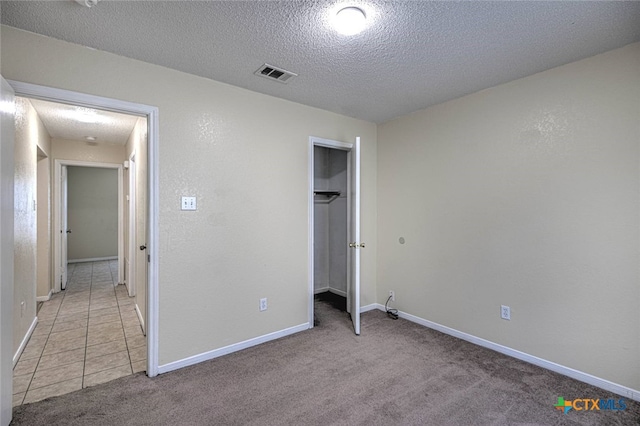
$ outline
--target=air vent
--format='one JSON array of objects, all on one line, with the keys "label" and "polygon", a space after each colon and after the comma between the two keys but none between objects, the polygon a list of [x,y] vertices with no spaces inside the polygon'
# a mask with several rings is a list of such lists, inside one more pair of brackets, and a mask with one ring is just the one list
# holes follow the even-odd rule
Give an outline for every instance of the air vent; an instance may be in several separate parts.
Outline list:
[{"label": "air vent", "polygon": [[291,78],[297,76],[295,73],[279,68],[273,66],[268,64],[264,64],[253,74],[260,76],[283,83],[287,83]]}]

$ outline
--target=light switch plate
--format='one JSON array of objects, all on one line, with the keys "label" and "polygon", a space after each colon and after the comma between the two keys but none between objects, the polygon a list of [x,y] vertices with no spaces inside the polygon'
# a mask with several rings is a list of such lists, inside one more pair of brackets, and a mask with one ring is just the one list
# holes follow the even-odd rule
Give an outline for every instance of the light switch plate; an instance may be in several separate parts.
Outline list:
[{"label": "light switch plate", "polygon": [[197,210],[197,204],[196,197],[192,196],[183,196],[181,199],[181,210],[188,210],[193,211]]}]

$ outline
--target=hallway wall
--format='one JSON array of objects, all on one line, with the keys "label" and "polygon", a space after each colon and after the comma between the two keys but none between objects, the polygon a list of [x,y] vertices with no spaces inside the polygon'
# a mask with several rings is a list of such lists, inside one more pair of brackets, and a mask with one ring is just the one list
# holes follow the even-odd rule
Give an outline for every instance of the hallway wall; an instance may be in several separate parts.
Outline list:
[{"label": "hallway wall", "polygon": [[35,110],[27,99],[21,98],[16,98],[16,123],[14,160],[15,164],[14,227],[14,291],[13,314],[13,350],[15,354],[35,321],[36,311],[37,261],[37,151],[39,145],[47,148],[50,138],[46,129],[38,117]]},{"label": "hallway wall", "polygon": [[80,260],[118,257],[118,169],[113,169],[67,166],[68,206],[67,214],[68,226],[73,232],[68,235],[68,259],[71,262]]}]

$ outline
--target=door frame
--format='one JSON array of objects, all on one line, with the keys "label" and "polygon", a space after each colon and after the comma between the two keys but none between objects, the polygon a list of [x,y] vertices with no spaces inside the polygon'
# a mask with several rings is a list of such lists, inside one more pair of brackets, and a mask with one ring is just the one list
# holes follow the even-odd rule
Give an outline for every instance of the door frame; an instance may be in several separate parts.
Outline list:
[{"label": "door frame", "polygon": [[[308,222],[309,226],[308,233],[308,288],[309,296],[308,300],[309,324],[309,328],[314,328],[314,266],[315,262],[314,233],[315,228],[314,209],[314,170],[315,166],[314,155],[314,146],[340,150],[347,152],[347,203],[348,206],[347,233],[349,239],[351,235],[352,224],[354,220],[353,215],[360,212],[355,211],[351,208],[352,188],[352,169],[353,165],[352,156],[356,147],[356,143],[349,143],[309,136],[308,170],[309,174],[308,183],[309,187],[308,192]],[[351,270],[352,268],[351,255],[347,255],[347,295],[351,294],[352,278]],[[359,298],[359,283],[356,283],[357,287],[355,293]],[[347,305],[347,309],[351,308],[348,300]],[[357,316],[361,312],[355,312]],[[358,329],[356,334],[360,334]]]},{"label": "door frame", "polygon": [[[66,165],[62,165],[58,177],[54,180],[51,200],[53,201],[52,223],[57,224],[60,231],[59,238],[54,238],[54,249],[52,253],[52,262],[54,266],[52,273],[54,277],[53,282],[53,289],[54,293],[65,289],[68,281],[68,192],[68,171]],[[55,195],[56,185],[58,188],[58,196]],[[55,228],[52,228],[52,233],[56,236]],[[58,208],[58,213],[56,216],[56,205]],[[58,220],[54,219],[58,216]]]},{"label": "door frame", "polygon": [[[64,199],[61,185],[62,169],[68,167],[81,167],[115,169],[118,173],[118,203],[117,207],[118,211],[118,283],[123,283],[124,277],[124,220],[123,197],[123,165],[118,163],[94,162],[60,159],[54,159],[54,173],[53,194],[54,212],[52,222],[58,224],[60,229],[60,224],[69,222],[63,222],[62,211],[68,213],[68,209],[63,205],[67,200]],[[63,274],[61,263],[63,258],[61,238],[54,238],[54,292],[56,293],[62,290],[59,277]]]},{"label": "door frame", "polygon": [[14,248],[14,145],[15,101],[14,90],[0,74],[0,130],[2,142],[0,146],[0,195],[1,199],[0,210],[0,426],[8,425],[12,418],[13,359],[14,355],[13,344]]},{"label": "door frame", "polygon": [[159,207],[159,109],[153,106],[55,88],[11,80],[7,80],[18,96],[105,110],[132,115],[147,117],[148,183],[148,191],[149,207],[147,214],[149,232],[148,237],[148,254],[150,258],[148,265],[147,296],[147,316],[146,320],[147,332],[147,375],[154,378],[158,373],[158,344],[159,322],[159,263],[159,223],[158,219]]},{"label": "door frame", "polygon": [[128,172],[128,185],[129,189],[127,210],[128,218],[128,264],[126,281],[129,298],[136,295],[136,262],[134,258],[134,253],[137,253],[136,241],[137,223],[137,208],[136,187],[137,183],[136,176],[136,153],[134,149],[128,159],[129,163]]}]

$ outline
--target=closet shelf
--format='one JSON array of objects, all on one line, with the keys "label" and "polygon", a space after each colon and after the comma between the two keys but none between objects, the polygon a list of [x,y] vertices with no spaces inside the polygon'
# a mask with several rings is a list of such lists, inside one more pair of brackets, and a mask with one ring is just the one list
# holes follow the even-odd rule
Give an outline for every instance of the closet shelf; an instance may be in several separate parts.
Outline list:
[{"label": "closet shelf", "polygon": [[336,190],[314,190],[314,196],[318,196],[327,197],[324,199],[315,199],[315,202],[320,203],[330,203],[341,195],[341,192]]},{"label": "closet shelf", "polygon": [[331,196],[338,196],[342,193],[340,191],[334,190],[314,190],[314,195],[324,195],[328,197]]}]

